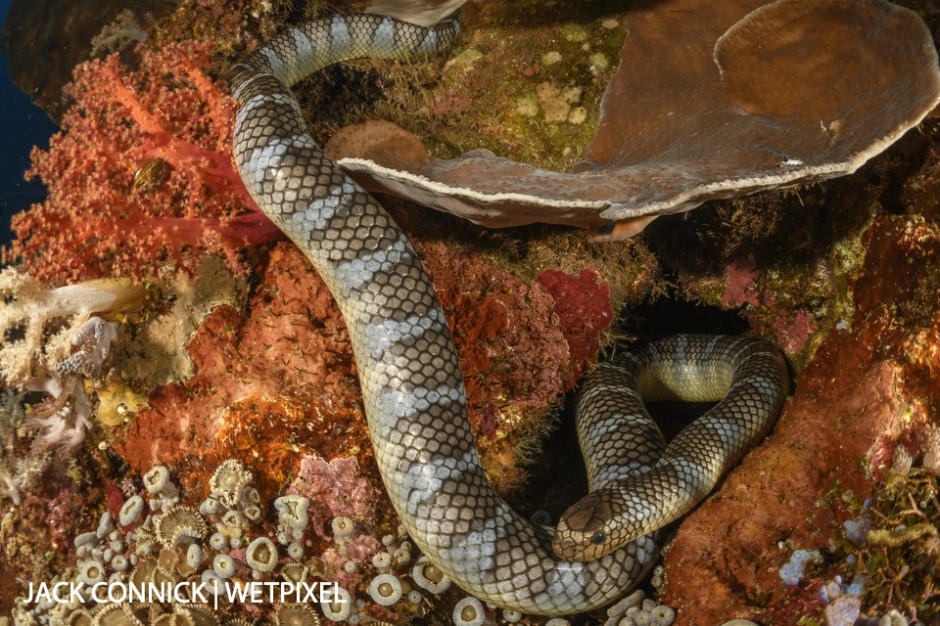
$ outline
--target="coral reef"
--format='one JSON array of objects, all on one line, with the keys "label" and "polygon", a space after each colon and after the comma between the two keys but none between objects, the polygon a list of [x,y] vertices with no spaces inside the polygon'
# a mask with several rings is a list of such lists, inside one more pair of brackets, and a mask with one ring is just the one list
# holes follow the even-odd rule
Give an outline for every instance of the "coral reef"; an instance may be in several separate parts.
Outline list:
[{"label": "coral reef", "polygon": [[[269,502],[253,487],[253,473],[239,461],[228,459],[215,469],[207,485],[210,493],[199,503],[188,490],[181,490],[165,467],[155,465],[143,477],[144,490],[122,498],[99,516],[95,529],[74,534],[74,572],[18,598],[13,614],[17,624],[29,624],[122,623],[135,624],[188,623],[217,624],[238,619],[250,622],[317,624],[319,612],[332,620],[353,623],[404,618],[425,612],[426,595],[436,595],[412,575],[412,568],[421,571],[409,542],[401,533],[373,536],[363,532],[349,517],[336,516],[318,544],[306,540],[308,498],[296,495],[283,496]],[[320,609],[287,602],[284,598],[319,599]],[[145,594],[146,602],[134,602],[134,594]],[[68,588],[68,592],[54,591],[56,583]],[[339,495],[339,486],[334,484],[329,492]],[[311,553],[314,544],[322,554]],[[108,583],[104,593],[98,583]]]},{"label": "coral reef", "polygon": [[0,397],[0,500],[7,498],[15,505],[22,504],[22,491],[31,486],[48,462],[46,454],[27,454],[25,450],[26,444],[22,442],[18,432],[25,420],[24,393],[6,389]]},{"label": "coral reef", "polygon": [[[33,380],[57,368],[61,375],[89,368],[100,370],[100,361],[107,356],[114,330],[107,330],[99,318],[90,316],[99,313],[119,313],[138,308],[143,304],[144,289],[127,279],[109,279],[80,283],[54,288],[46,287],[33,277],[11,267],[0,272],[0,338],[4,339],[0,353],[0,373],[7,384],[21,387],[31,384],[42,384]],[[63,328],[49,329],[57,321],[63,324]],[[88,359],[97,361],[97,365],[89,364]],[[84,363],[77,360],[84,354]],[[90,348],[89,343],[98,344]]]},{"label": "coral reef", "polygon": [[0,306],[0,334],[2,338],[0,376],[5,384],[18,389],[49,394],[47,399],[33,407],[23,425],[28,430],[40,433],[31,440],[34,455],[58,447],[70,451],[80,444],[91,425],[92,406],[85,392],[84,383],[100,379],[104,365],[118,336],[118,326],[92,313],[116,315],[141,307],[145,291],[130,280],[105,279],[52,288],[45,287],[33,278],[8,267],[0,275],[0,293],[5,301]]},{"label": "coral reef", "polygon": [[[495,229],[539,222],[594,228],[596,241],[632,237],[660,215],[688,211],[711,199],[732,197],[850,174],[917,124],[940,102],[940,69],[929,31],[917,13],[887,2],[783,0],[769,4],[761,0],[722,5],[722,10],[699,11],[699,0],[660,0],[629,7],[630,35],[622,48],[620,67],[606,89],[598,131],[571,174],[542,169],[477,149],[449,161],[427,156],[414,136],[390,125],[364,124],[350,131],[343,148],[331,151],[342,167],[368,189],[398,195]],[[587,114],[577,104],[581,90],[576,84],[543,82],[515,106],[520,115],[578,128]],[[602,52],[587,55],[590,73],[604,75],[609,63]],[[560,32],[565,40],[581,42],[589,38],[582,26],[567,25]],[[682,32],[685,46],[662,46],[663,38]],[[700,17],[694,29],[686,27],[688,13]],[[810,65],[818,82],[805,80]],[[659,48],[662,52],[648,59],[646,51]],[[845,59],[871,59],[851,66]]]},{"label": "coral reef", "polygon": [[[492,611],[455,591],[401,536],[378,479],[358,402],[355,369],[344,328],[322,283],[292,246],[283,242],[248,249],[278,236],[250,207],[228,161],[230,101],[206,75],[273,30],[287,3],[245,0],[224,11],[210,3],[181,2],[166,21],[141,17],[152,45],[79,67],[63,132],[32,170],[50,186],[50,200],[18,218],[18,241],[5,258],[21,257],[17,286],[3,295],[3,366],[14,386],[46,389],[42,399],[6,391],[0,415],[0,544],[0,611],[23,589],[19,582],[130,574],[132,556],[170,572],[242,580],[305,576],[342,581],[351,603],[321,605],[323,616],[438,624],[456,617],[495,619]],[[717,624],[737,615],[766,624],[823,624],[881,615],[894,620],[931,620],[936,561],[936,434],[938,330],[938,127],[930,121],[855,176],[833,184],[706,206],[693,213],[659,220],[638,239],[613,248],[590,248],[576,235],[545,227],[490,233],[392,201],[393,210],[413,236],[445,305],[465,369],[474,423],[488,470],[503,492],[520,483],[559,396],[591,363],[618,306],[669,291],[725,310],[781,344],[793,363],[796,392],[776,432],[679,531],[653,584],[681,624]],[[449,155],[482,145],[555,169],[571,165],[596,131],[600,98],[623,40],[622,7],[600,2],[562,3],[557,14],[529,23],[535,3],[499,4],[469,1],[464,39],[444,67],[385,66],[364,72],[357,64],[313,81],[317,137],[362,117],[387,116]],[[121,307],[49,309],[66,283],[113,275],[146,279],[144,310],[128,314]],[[630,624],[658,607],[627,599],[602,616],[572,618],[572,623]],[[288,604],[238,614],[252,620],[305,623],[309,615]],[[41,446],[75,442],[85,437],[54,473]],[[564,455],[541,483],[572,473]],[[74,610],[76,626],[108,615]],[[244,464],[226,476],[216,470],[232,457]],[[542,623],[503,611],[496,620]],[[170,622],[168,612],[134,618]],[[172,44],[217,34],[215,42]],[[44,306],[22,308],[33,293]],[[38,615],[19,607],[24,624]]]},{"label": "coral reef", "polygon": [[935,607],[938,594],[936,571],[940,563],[940,473],[930,465],[930,455],[935,455],[940,448],[936,439],[939,428],[935,423],[924,426],[927,435],[923,441],[920,467],[889,470],[884,488],[876,492],[860,513],[865,533],[855,541],[846,535],[851,543],[845,546],[858,577],[865,580],[864,600],[867,610],[885,612],[899,607],[907,614],[929,623],[940,615]]}]

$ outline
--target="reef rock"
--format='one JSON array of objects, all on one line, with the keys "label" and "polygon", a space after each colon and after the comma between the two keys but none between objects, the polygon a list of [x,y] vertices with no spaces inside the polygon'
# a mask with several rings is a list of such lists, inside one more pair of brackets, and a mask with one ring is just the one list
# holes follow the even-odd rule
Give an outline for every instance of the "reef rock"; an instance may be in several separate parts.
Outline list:
[{"label": "reef rock", "polygon": [[[854,313],[830,331],[806,369],[797,377],[795,394],[786,407],[771,438],[749,455],[720,489],[684,522],[666,553],[665,602],[677,607],[680,625],[716,624],[732,618],[747,618],[770,624],[797,623],[803,615],[816,616],[822,611],[818,580],[832,565],[808,573],[809,581],[790,587],[780,572],[795,550],[827,550],[843,540],[843,524],[859,514],[858,505],[882,480],[897,440],[930,421],[928,407],[940,402],[940,374],[936,366],[940,343],[940,315],[935,304],[940,290],[935,269],[940,253],[940,235],[935,225],[917,217],[878,217],[864,237],[865,262],[853,286]],[[911,266],[935,268],[921,275],[910,271]]]}]

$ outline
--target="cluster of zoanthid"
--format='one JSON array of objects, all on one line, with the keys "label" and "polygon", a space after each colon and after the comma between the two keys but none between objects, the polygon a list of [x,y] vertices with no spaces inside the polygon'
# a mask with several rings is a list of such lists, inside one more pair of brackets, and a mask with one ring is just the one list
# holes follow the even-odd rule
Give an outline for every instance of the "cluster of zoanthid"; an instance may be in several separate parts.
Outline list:
[{"label": "cluster of zoanthid", "polygon": [[[103,512],[95,529],[75,536],[76,567],[53,580],[32,584],[28,594],[20,597],[13,615],[16,624],[44,626],[245,626],[252,623],[285,626],[317,626],[321,620],[351,624],[379,624],[407,620],[426,613],[451,586],[450,580],[412,545],[401,526],[395,533],[366,541],[354,518],[339,515],[331,520],[332,545],[319,555],[304,555],[316,543],[303,539],[308,525],[309,498],[298,494],[283,495],[267,506],[252,483],[253,474],[238,461],[228,460],[221,464],[209,480],[209,494],[197,507],[189,506],[167,468],[157,465],[143,476],[144,492],[127,497],[117,513]],[[317,592],[314,605],[306,594],[306,604],[262,594],[261,601],[230,593],[232,588],[258,583],[312,587],[333,580],[328,593]],[[480,624],[493,619],[493,608],[485,609],[475,597],[459,601],[453,613],[456,624]],[[186,590],[156,601],[140,602],[132,593],[149,588]],[[505,621],[518,621],[522,616],[506,610]]]},{"label": "cluster of zoanthid", "polygon": [[[675,610],[667,605],[657,604],[654,600],[645,598],[645,593],[641,590],[637,590],[609,608],[607,613],[608,619],[604,622],[604,626],[670,626],[676,618]],[[658,572],[654,572],[654,578],[663,576],[661,568],[657,567]]]},{"label": "cluster of zoanthid", "polygon": [[[144,491],[126,498],[116,515],[103,512],[95,529],[75,536],[76,568],[45,584],[46,592],[31,588],[29,595],[20,598],[14,616],[17,624],[43,626],[245,626],[263,624],[282,626],[317,626],[324,617],[327,622],[376,625],[409,621],[441,608],[452,582],[425,556],[419,555],[403,528],[380,537],[365,537],[353,517],[337,516],[329,522],[333,543],[321,554],[306,554],[316,543],[305,539],[305,531],[314,529],[308,518],[309,498],[299,494],[283,495],[267,506],[252,483],[253,474],[237,460],[221,463],[209,480],[209,495],[196,507],[188,506],[166,467],[156,466],[143,476]],[[638,591],[611,608],[605,626],[670,625],[676,615],[673,610],[646,599]],[[524,616],[516,611],[488,606],[468,595],[455,603],[451,615],[456,626],[519,622]],[[321,587],[315,596],[279,598],[265,593],[252,599],[230,590],[268,582],[281,589]],[[178,595],[147,602],[134,598],[130,590],[148,589],[186,589]],[[57,584],[69,586],[68,598],[48,592]],[[565,618],[552,618],[544,626],[569,626]],[[324,594],[324,581],[334,581]]]}]

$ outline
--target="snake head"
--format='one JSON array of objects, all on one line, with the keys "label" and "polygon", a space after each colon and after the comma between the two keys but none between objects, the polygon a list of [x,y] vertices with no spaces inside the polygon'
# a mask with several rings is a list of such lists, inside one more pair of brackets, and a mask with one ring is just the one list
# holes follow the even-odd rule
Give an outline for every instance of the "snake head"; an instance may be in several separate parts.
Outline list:
[{"label": "snake head", "polygon": [[609,497],[601,490],[590,494],[568,508],[562,516],[556,528],[552,546],[554,552],[559,558],[570,561],[589,561],[597,559],[617,549],[625,543],[618,528],[614,525],[614,508]]}]

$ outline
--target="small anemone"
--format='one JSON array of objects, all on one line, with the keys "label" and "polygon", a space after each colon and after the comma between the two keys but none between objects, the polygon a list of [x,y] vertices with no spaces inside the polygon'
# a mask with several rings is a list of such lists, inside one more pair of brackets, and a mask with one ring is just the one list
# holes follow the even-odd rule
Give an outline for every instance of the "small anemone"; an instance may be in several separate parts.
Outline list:
[{"label": "small anemone", "polygon": [[223,554],[219,554],[214,557],[212,567],[213,570],[220,578],[225,579],[231,578],[235,573],[236,568],[234,560],[229,555]]},{"label": "small anemone", "polygon": [[159,544],[156,536],[152,529],[144,527],[140,528],[136,531],[136,538],[134,541],[134,551],[138,556],[151,554]]},{"label": "small anemone", "polygon": [[310,502],[308,498],[304,496],[296,494],[281,496],[274,501],[275,508],[278,512],[279,521],[284,524],[292,528],[302,530],[306,528],[308,521],[307,511]]},{"label": "small anemone", "polygon": [[161,544],[167,547],[173,547],[185,543],[191,543],[201,541],[207,534],[208,528],[203,518],[195,509],[180,505],[174,505],[157,519],[155,527],[156,535]]},{"label": "small anemone", "polygon": [[158,465],[149,470],[143,477],[144,485],[148,492],[155,495],[163,493],[173,484],[170,481],[169,471],[163,466]]},{"label": "small anemone", "polygon": [[177,572],[164,570],[158,567],[154,572],[153,577],[153,582],[157,585],[175,585],[180,582],[181,582],[182,578]]},{"label": "small anemone", "polygon": [[211,535],[209,539],[209,544],[211,548],[220,552],[228,550],[228,537],[224,534],[220,532],[216,532]]},{"label": "small anemone", "polygon": [[336,622],[342,622],[349,618],[352,611],[352,599],[350,594],[345,588],[338,586],[334,586],[334,596],[325,602],[321,602],[320,607],[324,615],[330,620]]},{"label": "small anemone", "polygon": [[288,545],[287,552],[288,556],[294,559],[299,560],[303,557],[303,545],[299,542],[293,542]]},{"label": "small anemone", "polygon": [[103,581],[106,579],[106,572],[104,564],[95,560],[89,559],[82,564],[79,569],[79,580],[86,585],[90,586]]},{"label": "small anemone", "polygon": [[186,555],[186,562],[189,567],[195,569],[204,561],[204,554],[201,545],[197,543],[193,543],[188,547]]},{"label": "small anemone", "polygon": [[213,569],[204,569],[200,575],[199,578],[206,587],[208,593],[217,597],[221,596],[226,593],[228,586],[225,580],[221,579]]},{"label": "small anemone", "polygon": [[255,504],[249,504],[244,507],[244,514],[247,519],[252,522],[256,522],[261,518],[262,512],[261,508]]},{"label": "small anemone", "polygon": [[100,539],[105,537],[115,530],[113,522],[113,517],[109,511],[105,511],[101,516],[98,527],[96,531],[96,536]]},{"label": "small anemone", "polygon": [[296,583],[294,584],[305,582],[309,575],[309,568],[302,563],[288,563],[281,567],[279,571],[282,578],[285,582]]},{"label": "small anemone", "polygon": [[335,541],[343,541],[349,539],[353,535],[355,528],[353,520],[347,516],[337,516],[332,519],[331,525]]},{"label": "small anemone", "polygon": [[155,619],[151,621],[151,626],[195,626],[195,621],[189,612],[183,611],[178,612],[166,613],[159,616]]},{"label": "small anemone", "polygon": [[453,619],[455,626],[482,626],[486,618],[485,610],[482,603],[476,597],[468,596],[457,602],[453,611]]},{"label": "small anemone", "polygon": [[134,495],[125,502],[122,506],[119,513],[119,522],[121,526],[128,526],[135,523],[139,518],[145,504],[143,498],[138,495]]},{"label": "small anemone", "polygon": [[244,524],[244,518],[238,510],[232,509],[224,513],[221,519],[221,524],[228,528],[234,529],[241,528]]},{"label": "small anemone", "polygon": [[176,612],[185,612],[191,617],[195,626],[220,626],[220,622],[216,614],[209,606],[202,604],[190,604],[183,607],[176,608]]},{"label": "small anemone", "polygon": [[210,496],[201,503],[199,507],[199,512],[204,515],[211,516],[218,514],[220,507],[220,502],[214,497]]},{"label": "small anemone", "polygon": [[276,626],[319,626],[320,621],[318,616],[310,606],[302,604],[282,604],[275,614],[275,622]]},{"label": "small anemone", "polygon": [[181,581],[185,574],[187,568],[185,564],[185,559],[176,548],[163,548],[160,552],[157,558],[157,566],[152,575],[152,581],[157,584],[166,583],[170,583],[174,584]]},{"label": "small anemone", "polygon": [[391,566],[392,558],[391,554],[385,551],[380,551],[373,555],[372,560],[372,564],[377,570],[382,571],[387,570]]},{"label": "small anemone", "polygon": [[166,572],[174,572],[180,560],[180,555],[171,547],[164,547],[160,552],[157,558],[157,568]]},{"label": "small anemone", "polygon": [[146,583],[153,582],[154,576],[157,569],[157,558],[150,556],[146,556],[138,561],[131,574],[130,579],[131,583],[137,586],[144,586]]},{"label": "small anemone", "polygon": [[277,564],[278,556],[276,545],[269,538],[261,536],[254,539],[248,546],[245,553],[245,560],[251,568],[263,572],[269,572],[273,570]]},{"label": "small anemone", "polygon": [[625,614],[628,609],[635,607],[640,607],[645,597],[645,593],[641,588],[620,600],[608,609],[607,613],[608,617],[612,618]]},{"label": "small anemone", "polygon": [[672,607],[665,605],[658,605],[650,610],[650,622],[651,626],[671,626],[675,620],[676,616],[676,612]]},{"label": "small anemone", "polygon": [[89,610],[82,608],[73,611],[68,615],[67,626],[91,626],[94,618]]},{"label": "small anemone", "polygon": [[229,459],[222,463],[215,471],[209,482],[211,494],[218,498],[226,507],[233,508],[238,504],[244,491],[253,477],[252,473],[248,470],[238,461],[234,459]]},{"label": "small anemone", "polygon": [[436,566],[425,556],[421,556],[416,562],[412,570],[412,578],[418,586],[434,594],[440,594],[446,591],[451,585],[451,580]]},{"label": "small anemone", "polygon": [[401,582],[398,577],[393,574],[387,573],[377,575],[372,580],[368,588],[368,592],[371,599],[378,604],[382,606],[391,606],[400,600],[403,595],[403,587]]}]

